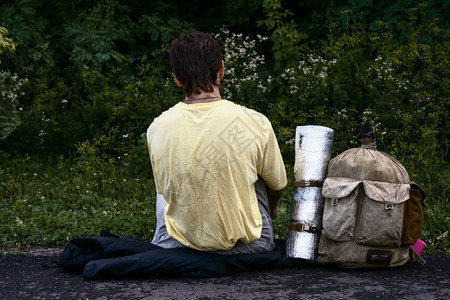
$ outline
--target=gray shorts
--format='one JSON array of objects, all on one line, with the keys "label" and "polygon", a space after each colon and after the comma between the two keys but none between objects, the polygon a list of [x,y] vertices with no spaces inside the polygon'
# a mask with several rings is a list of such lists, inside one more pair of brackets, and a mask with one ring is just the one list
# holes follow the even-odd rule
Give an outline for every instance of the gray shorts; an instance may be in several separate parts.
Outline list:
[{"label": "gray shorts", "polygon": [[[260,177],[255,184],[256,197],[257,195],[259,209],[261,213],[263,223],[261,236],[260,238],[249,243],[237,242],[233,248],[229,250],[224,250],[212,251],[212,253],[227,255],[245,253],[253,253],[271,251],[274,247],[274,236],[272,222],[270,217],[268,201],[268,197],[264,181]],[[164,210],[165,199],[161,194],[157,194],[156,205],[156,210],[157,224],[152,242],[154,244],[163,248],[171,248],[186,247],[170,236],[167,232],[165,223]]]}]

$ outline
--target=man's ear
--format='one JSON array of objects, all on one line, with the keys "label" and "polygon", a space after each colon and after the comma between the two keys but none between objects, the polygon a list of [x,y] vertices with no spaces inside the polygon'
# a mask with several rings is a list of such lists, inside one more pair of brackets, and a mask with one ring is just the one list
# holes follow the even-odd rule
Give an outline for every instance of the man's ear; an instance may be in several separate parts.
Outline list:
[{"label": "man's ear", "polygon": [[176,82],[179,87],[182,87],[183,85],[181,81],[179,80],[178,79],[174,73],[172,73]]},{"label": "man's ear", "polygon": [[220,68],[219,73],[219,77],[221,80],[224,76],[224,62],[222,59]]}]

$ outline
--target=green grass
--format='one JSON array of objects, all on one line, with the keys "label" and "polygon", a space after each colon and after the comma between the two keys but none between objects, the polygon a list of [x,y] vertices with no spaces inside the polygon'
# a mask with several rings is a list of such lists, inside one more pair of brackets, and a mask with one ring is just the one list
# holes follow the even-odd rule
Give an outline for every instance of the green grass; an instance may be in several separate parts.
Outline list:
[{"label": "green grass", "polygon": [[[121,236],[151,239],[156,222],[155,215],[155,192],[150,170],[146,172],[131,170],[129,165],[113,162],[90,165],[87,172],[85,167],[74,161],[65,158],[47,160],[29,159],[19,160],[10,158],[3,155],[0,173],[0,252],[13,253],[29,247],[38,246],[63,247],[72,237],[98,235],[104,229]],[[421,239],[427,243],[424,254],[450,254],[450,241],[445,236],[450,226],[450,205],[447,194],[448,184],[446,180],[448,172],[444,169],[416,180],[427,192],[423,233]],[[290,213],[290,202],[293,192],[290,183],[285,193],[280,209],[280,216],[273,222],[276,238],[287,238]]]},{"label": "green grass", "polygon": [[50,162],[35,162],[31,160],[21,161],[16,160],[0,171],[0,201],[2,208],[0,212],[0,247],[4,250],[41,245],[56,247],[63,247],[72,237],[81,236],[97,235],[104,229],[119,235],[146,238],[152,238],[155,222],[155,193],[153,181],[147,177],[130,176],[126,167],[114,167],[110,165],[99,166],[99,171],[93,172],[84,172],[68,161],[61,161],[56,165]]}]

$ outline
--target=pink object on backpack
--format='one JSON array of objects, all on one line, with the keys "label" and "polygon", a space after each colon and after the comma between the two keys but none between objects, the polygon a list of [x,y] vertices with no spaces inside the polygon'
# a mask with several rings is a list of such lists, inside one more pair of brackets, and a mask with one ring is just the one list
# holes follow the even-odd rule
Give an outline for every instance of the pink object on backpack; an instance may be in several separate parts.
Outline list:
[{"label": "pink object on backpack", "polygon": [[[419,239],[418,239],[415,244],[411,246],[416,252],[416,253],[420,255],[422,251],[426,245],[426,243]],[[415,261],[415,259],[412,260]]]}]

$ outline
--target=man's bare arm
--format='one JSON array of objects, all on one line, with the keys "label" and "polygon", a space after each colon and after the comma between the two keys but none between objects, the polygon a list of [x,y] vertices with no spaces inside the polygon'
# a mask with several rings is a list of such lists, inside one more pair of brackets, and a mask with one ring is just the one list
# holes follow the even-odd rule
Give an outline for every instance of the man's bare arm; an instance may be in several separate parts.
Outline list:
[{"label": "man's bare arm", "polygon": [[271,218],[274,219],[278,217],[279,213],[279,204],[283,195],[284,191],[284,188],[280,190],[274,190],[270,188],[266,185],[267,195],[268,193],[269,206],[269,210]]}]

